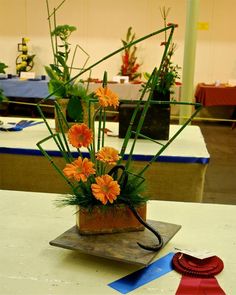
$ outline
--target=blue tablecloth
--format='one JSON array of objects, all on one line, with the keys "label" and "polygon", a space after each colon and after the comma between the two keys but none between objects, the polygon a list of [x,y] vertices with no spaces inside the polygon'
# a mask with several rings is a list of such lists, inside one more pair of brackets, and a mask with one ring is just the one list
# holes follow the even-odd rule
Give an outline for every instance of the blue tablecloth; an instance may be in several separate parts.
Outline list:
[{"label": "blue tablecloth", "polygon": [[13,97],[22,98],[44,98],[48,96],[49,95],[48,88],[48,80],[21,80],[17,78],[14,78],[10,79],[4,79],[0,80],[0,88],[4,91],[4,95],[9,98]]}]

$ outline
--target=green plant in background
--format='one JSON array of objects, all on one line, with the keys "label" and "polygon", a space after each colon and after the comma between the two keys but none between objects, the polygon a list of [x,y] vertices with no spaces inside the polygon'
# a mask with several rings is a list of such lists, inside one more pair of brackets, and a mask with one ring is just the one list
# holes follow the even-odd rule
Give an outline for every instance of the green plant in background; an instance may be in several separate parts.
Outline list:
[{"label": "green plant in background", "polygon": [[55,28],[51,33],[51,37],[54,38],[54,44],[53,48],[54,56],[54,63],[49,65],[45,67],[46,72],[50,79],[49,84],[49,92],[53,94],[56,98],[64,98],[68,99],[67,113],[70,119],[74,121],[83,122],[83,115],[82,100],[85,101],[87,100],[87,89],[80,83],[75,82],[77,81],[69,82],[71,79],[71,74],[73,67],[73,59],[69,65],[70,60],[69,59],[71,51],[71,47],[69,42],[69,38],[76,29],[76,27],[65,24],[56,26]]},{"label": "green plant in background", "polygon": [[[5,74],[5,70],[8,66],[4,63],[0,62],[0,74]],[[4,94],[2,89],[0,89],[0,104],[3,100],[7,100],[7,99]]]},{"label": "green plant in background", "polygon": [[[171,62],[171,59],[173,55],[176,48],[176,44],[172,43],[171,42],[169,50],[163,61],[163,66],[160,70],[158,80],[155,89],[158,93],[165,95],[171,92],[171,87],[175,85],[176,80],[180,78],[179,74],[178,70],[179,72],[180,67],[177,65]],[[147,80],[150,76],[150,73],[145,73],[144,76]]]},{"label": "green plant in background", "polygon": [[[120,70],[118,74],[123,76],[127,76],[129,77],[129,81],[133,81],[137,79],[137,78],[141,78],[141,73],[138,72],[140,65],[141,64],[137,63],[137,59],[136,54],[137,48],[134,44],[130,46],[125,48],[124,53],[123,55],[122,53],[122,64]],[[123,45],[123,46],[127,46],[127,45],[132,43],[135,39],[135,33],[132,33],[132,27],[129,27],[126,35],[126,39],[125,40],[121,40]]]},{"label": "green plant in background", "polygon": [[[56,45],[56,49],[54,53],[54,64],[50,64],[50,66],[45,66],[45,69],[50,78],[49,86],[51,91],[57,90],[54,95],[57,96],[66,98],[70,96],[73,89],[71,84],[63,85],[65,82],[69,81],[71,72],[71,68],[68,64],[69,55],[71,50],[68,40],[72,32],[76,30],[76,27],[67,25],[59,25],[51,32],[51,36],[55,38]],[[59,45],[57,38],[59,38],[61,42]]]},{"label": "green plant in background", "polygon": [[[54,62],[48,66],[45,66],[45,70],[50,79],[48,84],[50,96],[53,96],[57,99],[63,98],[68,99],[67,114],[68,119],[75,122],[83,122],[83,103],[87,104],[90,96],[88,93],[88,83],[85,87],[82,80],[78,81],[72,79],[72,70],[83,70],[89,58],[89,56],[84,49],[77,44],[72,53],[72,47],[69,41],[72,33],[76,31],[77,27],[66,24],[62,25],[56,25],[56,10],[66,1],[63,1],[50,15],[48,0],[46,0],[51,43],[53,54]],[[81,68],[74,67],[74,61],[78,47],[87,57]],[[53,18],[53,21],[50,19]]]},{"label": "green plant in background", "polygon": [[[155,89],[158,93],[165,96],[166,95],[171,92],[171,87],[176,84],[175,83],[177,79],[180,79],[179,73],[180,67],[172,62],[172,58],[176,49],[177,45],[171,41],[167,53],[164,58],[162,68],[159,69],[157,83]],[[171,8],[167,8],[167,9],[164,7],[160,9],[160,10],[162,18],[163,18],[164,26],[166,28],[173,25],[177,28],[178,25],[170,23],[167,23],[167,19],[170,9]],[[167,38],[166,31],[164,33],[164,40],[160,45],[166,46],[167,42]],[[144,73],[144,77],[145,79],[149,79],[150,75],[149,73]]]}]

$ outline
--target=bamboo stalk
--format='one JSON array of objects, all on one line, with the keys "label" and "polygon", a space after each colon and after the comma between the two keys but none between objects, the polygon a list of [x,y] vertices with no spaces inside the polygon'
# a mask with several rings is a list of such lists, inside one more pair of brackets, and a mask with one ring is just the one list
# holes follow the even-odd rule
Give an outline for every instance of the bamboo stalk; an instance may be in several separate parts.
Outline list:
[{"label": "bamboo stalk", "polygon": [[[200,106],[199,108],[195,110],[195,111],[189,118],[179,129],[168,141],[156,154],[148,163],[138,174],[139,175],[143,175],[144,173],[151,164],[156,161],[156,160],[159,156],[174,140],[182,131],[191,121],[201,109]],[[192,105],[192,103],[189,103],[189,105]]]},{"label": "bamboo stalk", "polygon": [[[90,66],[83,70],[78,74],[71,78],[71,79],[64,83],[64,87],[65,86],[67,85],[79,77],[83,74],[90,70],[99,64],[113,56],[129,47],[141,42],[156,35],[166,31],[169,30],[170,30],[170,34],[172,37],[174,30],[174,25],[173,25],[166,27],[151,33],[140,38],[114,51],[96,62]],[[43,100],[39,102],[41,103],[45,100],[49,98],[55,94],[61,86],[60,87],[51,93],[46,97],[42,99]]]},{"label": "bamboo stalk", "polygon": [[[61,170],[54,162],[52,158],[53,157],[50,157],[48,153],[42,148],[42,144],[49,139],[51,139],[51,136],[48,137],[40,141],[35,145],[37,145],[39,149],[42,153],[49,161],[51,164],[55,169],[63,178],[68,184],[73,190],[73,185],[65,176]],[[55,136],[57,135],[52,135]]]}]

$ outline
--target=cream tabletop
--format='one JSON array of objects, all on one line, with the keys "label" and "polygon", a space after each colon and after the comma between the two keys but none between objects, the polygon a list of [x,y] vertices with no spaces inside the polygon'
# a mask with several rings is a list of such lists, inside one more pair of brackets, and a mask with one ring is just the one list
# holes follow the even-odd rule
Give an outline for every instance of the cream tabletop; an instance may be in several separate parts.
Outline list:
[{"label": "cream tabletop", "polygon": [[[199,127],[190,125],[186,127],[162,154],[164,162],[175,162],[204,163],[202,164],[208,163],[210,158],[203,136]],[[40,153],[36,143],[49,136],[49,132],[44,124],[39,124],[24,129],[18,132],[0,132],[0,152],[7,153],[30,154],[35,153],[36,150],[39,155]],[[149,159],[157,153],[161,146],[151,141],[143,139],[139,139],[134,150],[134,160],[141,160],[143,156]],[[112,146],[120,151],[123,143],[124,139],[118,137],[118,122],[107,122],[106,127],[111,130],[110,135],[105,137],[105,144],[108,146]],[[43,146],[46,150],[54,152],[58,150],[53,140],[46,141]],[[0,120],[5,123],[12,122],[18,122],[22,120],[22,118],[0,117]],[[180,125],[170,125],[170,139],[182,126]],[[133,141],[133,139],[130,139],[125,153],[128,155]],[[55,124],[53,119],[47,119],[49,125],[54,129]],[[36,121],[42,122],[42,119],[32,119]],[[161,140],[160,143],[164,144],[168,141]]]},{"label": "cream tabletop", "polygon": [[[206,171],[210,158],[204,139],[199,126],[188,125],[170,145],[169,145],[145,174],[148,198],[175,201],[201,201],[203,197],[204,184]],[[49,132],[44,124],[38,124],[24,129],[21,131],[0,131],[0,159],[2,168],[0,171],[0,189],[31,191],[39,191],[53,193],[66,193],[68,190],[68,186],[54,170],[45,159],[36,144],[41,140],[49,136]],[[132,162],[132,169],[139,171],[144,167],[161,148],[162,146],[154,142],[143,139],[138,139],[133,153]],[[118,122],[107,122],[106,127],[111,130],[110,136],[105,135],[105,145],[111,146],[120,151],[123,143],[123,139],[118,137],[118,126]],[[50,154],[59,165],[65,165],[58,148],[51,138],[41,146]],[[19,122],[23,118],[0,117],[4,123],[13,122]],[[170,125],[170,136],[171,138],[182,125]],[[133,140],[134,139],[130,139],[125,154],[125,160],[128,156]],[[47,119],[52,128],[55,124],[53,119]],[[32,119],[34,121],[43,123],[42,119]],[[31,178],[30,183],[25,175]],[[160,141],[163,145],[167,141]],[[80,149],[86,153],[86,149]],[[24,168],[25,174],[21,173]]]},{"label": "cream tabletop", "polygon": [[[0,190],[0,222],[1,226],[0,259],[0,295],[51,295],[120,294],[108,286],[109,283],[137,270],[137,266],[114,261],[85,254],[78,252],[50,246],[49,242],[75,224],[74,208],[55,208],[54,200],[60,196],[56,194],[9,191]],[[227,295],[235,295],[236,285],[236,253],[236,206],[226,205],[157,201],[149,201],[148,206],[148,218],[182,225],[181,229],[174,237],[165,248],[156,255],[157,260],[176,248],[182,248],[214,251],[224,262],[225,268],[216,278]],[[167,274],[135,290],[130,294],[156,294],[173,295],[176,291],[182,276],[173,270]]]}]

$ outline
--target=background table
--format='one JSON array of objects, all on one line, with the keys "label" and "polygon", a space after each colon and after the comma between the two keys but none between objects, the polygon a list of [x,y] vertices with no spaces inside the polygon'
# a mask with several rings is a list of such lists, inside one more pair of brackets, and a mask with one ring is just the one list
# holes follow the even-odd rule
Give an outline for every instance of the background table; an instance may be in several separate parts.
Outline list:
[{"label": "background table", "polygon": [[43,98],[48,96],[48,80],[21,80],[18,78],[13,78],[9,79],[4,79],[0,80],[0,88],[4,91],[4,95],[9,98]]},{"label": "background table", "polygon": [[[22,116],[39,117],[38,111],[36,108],[35,104],[39,102],[42,98],[45,98],[49,95],[48,90],[48,80],[21,80],[18,78],[13,78],[11,79],[4,79],[0,80],[0,88],[4,90],[4,95],[9,98],[10,103],[4,103],[4,108],[1,112],[2,116],[3,115],[9,116],[17,114],[18,116]],[[141,84],[123,83],[125,84],[117,83],[109,83],[108,81],[108,86],[113,92],[117,93],[120,99],[125,100],[137,100],[140,98],[142,89]],[[54,104],[53,100],[54,98],[53,96],[49,99],[45,100],[43,109],[46,116],[50,118],[54,116],[54,109],[53,111]],[[175,85],[172,89],[171,95],[171,99],[176,101],[180,101],[181,91],[181,85]],[[88,93],[90,93],[102,86],[102,83],[98,83],[90,82],[89,85]],[[179,105],[171,105],[171,114],[176,116],[179,112]],[[110,114],[110,116],[114,116],[114,114]],[[85,86],[87,85],[85,82]],[[147,97],[147,95],[143,98]]]},{"label": "background table", "polygon": [[207,107],[211,107],[226,106],[224,107],[234,106],[230,119],[234,122],[232,124],[232,128],[233,130],[236,126],[236,87],[233,87],[222,85],[217,86],[213,85],[209,85],[203,83],[199,84],[198,83],[195,94],[196,102],[200,103],[204,106]]},{"label": "background table", "polygon": [[[201,201],[202,199],[205,178],[205,174],[210,157],[205,144],[204,139],[198,126],[187,126],[184,130],[159,158],[158,161],[152,164],[145,174],[146,184],[145,194],[152,199],[176,200],[189,201]],[[0,180],[0,188],[5,189],[63,193],[68,192],[68,186],[52,167],[47,159],[42,156],[36,145],[37,142],[47,137],[49,134],[44,124],[40,124],[32,127],[27,128],[19,132],[0,132],[0,159],[1,163]],[[132,168],[136,171],[140,169],[156,154],[160,147],[156,144],[150,141],[139,139],[134,151],[134,156],[132,164]],[[60,157],[57,149],[53,141],[47,142],[44,148],[49,152],[56,164],[63,168],[65,164],[64,160]],[[105,144],[113,147],[120,151],[124,140],[117,137],[106,136],[105,140]],[[114,134],[118,134],[118,123],[114,123],[108,122],[107,126]],[[170,134],[173,134],[181,127],[178,125],[170,125]],[[2,117],[0,119],[6,122],[14,121],[19,121],[21,118],[10,118]],[[125,154],[128,155],[132,139],[130,141]],[[54,120],[49,120],[50,125],[54,127]]]},{"label": "background table", "polygon": [[[50,246],[49,242],[67,229],[75,225],[74,207],[56,208],[54,202],[61,195],[28,192],[0,191],[0,216],[1,232],[0,255],[0,294],[9,295],[53,295],[76,295],[81,294],[100,295],[118,295],[119,293],[106,285],[137,270],[136,266],[88,255],[73,251]],[[225,268],[216,278],[227,295],[233,295],[236,289],[236,256],[235,251],[236,235],[236,206],[162,201],[149,201],[148,205],[147,218],[182,225],[181,229],[167,245],[156,256],[157,260],[172,251],[174,247],[212,251],[224,260]],[[160,294],[171,295],[175,294],[181,278],[177,272],[173,271],[135,290],[131,294]]]},{"label": "background table", "polygon": [[210,106],[236,106],[236,87],[231,87],[222,85],[218,86],[213,85],[209,85],[202,83],[201,83],[197,85],[197,86],[195,94],[196,102],[198,103],[202,103],[202,105],[207,107]]},{"label": "background table", "polygon": [[[3,89],[5,96],[11,98],[44,98],[49,95],[48,90],[48,80],[40,80],[36,81],[32,80],[21,80],[17,78],[10,79],[6,79],[0,80],[0,88]],[[142,89],[141,84],[123,83],[125,84],[115,83],[109,83],[108,81],[109,88],[113,91],[119,95],[120,99],[129,100],[138,100],[141,94],[140,90]],[[173,96],[178,102],[180,97],[181,86],[177,84],[173,89]],[[89,93],[93,91],[102,86],[102,83],[98,83],[90,82],[89,85]],[[85,82],[85,86],[87,85]]]}]

